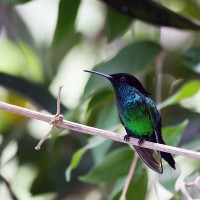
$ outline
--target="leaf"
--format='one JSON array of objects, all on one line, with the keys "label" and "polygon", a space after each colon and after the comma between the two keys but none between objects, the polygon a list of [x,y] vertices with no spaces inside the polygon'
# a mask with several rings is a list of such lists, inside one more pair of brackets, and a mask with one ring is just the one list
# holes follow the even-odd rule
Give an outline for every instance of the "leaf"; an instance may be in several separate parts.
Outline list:
[{"label": "leaf", "polygon": [[144,1],[138,0],[131,0],[133,1],[127,0],[117,0],[119,1],[111,0],[101,0],[103,1],[114,8],[123,13],[134,18],[137,18],[143,21],[157,25],[162,26],[167,26],[181,29],[196,30],[200,30],[200,26],[194,23],[190,20],[176,13],[153,1],[149,0],[142,0]]},{"label": "leaf", "polygon": [[159,181],[161,184],[162,185],[168,190],[173,193],[175,193],[175,184],[177,180],[181,173],[181,169],[177,163],[176,164],[176,170],[173,169],[168,165],[165,167],[164,168],[163,174],[161,175],[159,175]]},{"label": "leaf", "polygon": [[[118,120],[117,116],[119,115],[114,111],[116,110],[114,102],[114,95],[113,91],[109,90],[99,90],[101,91],[97,91],[92,97],[89,102],[87,110],[87,122],[86,120],[87,125],[98,127],[104,129],[109,128],[110,130],[111,126],[112,126],[116,124]],[[115,114],[111,115],[112,114],[107,112],[107,108],[108,109],[113,113]],[[107,116],[106,113],[106,112],[109,114]],[[105,115],[105,118],[102,117],[104,117]],[[108,126],[105,125],[107,124]],[[98,116],[97,114],[98,112]],[[109,117],[110,115],[110,119]]]},{"label": "leaf", "polygon": [[200,144],[199,146],[200,137],[197,137],[192,140],[190,141],[187,141],[187,143],[183,144],[181,147],[185,149],[189,149],[195,151],[200,151]]},{"label": "leaf", "polygon": [[94,162],[98,164],[99,163],[103,161],[107,153],[111,146],[112,146],[113,142],[112,140],[105,140],[103,143],[97,146],[91,150],[91,152],[93,156]]},{"label": "leaf", "polygon": [[[147,186],[148,180],[147,171],[143,164],[140,162],[137,163],[136,169],[130,183],[128,190],[126,194],[126,198],[127,200],[131,199],[144,200],[147,192]],[[117,200],[120,198],[124,185],[126,178],[127,177],[124,177],[117,180],[109,197],[109,200]]]},{"label": "leaf", "polygon": [[107,139],[99,137],[94,136],[96,137],[93,137],[88,140],[88,144],[82,148],[78,150],[74,153],[70,164],[66,170],[66,173],[65,171],[67,181],[70,181],[71,177],[71,171],[75,169],[79,165],[80,161],[85,153],[90,149],[96,147],[100,145]]},{"label": "leaf", "polygon": [[[124,48],[113,58],[107,62],[100,64],[96,66],[95,70],[98,71],[109,74],[114,73],[125,72],[132,73],[132,74],[136,73],[140,70],[145,69],[146,65],[153,61],[157,55],[161,52],[162,48],[156,43],[149,41],[138,41],[140,42],[135,42],[129,45]],[[84,95],[88,95],[91,91],[95,91],[101,88],[107,86],[109,82],[102,78],[94,75],[92,75],[87,84],[85,88]]]},{"label": "leaf", "polygon": [[185,130],[185,129],[189,122],[189,120],[184,120],[183,122],[177,125],[173,126],[164,127],[162,130],[162,133],[164,140],[165,141],[167,145],[173,146],[177,146],[179,143],[184,130]]},{"label": "leaf", "polygon": [[192,96],[197,93],[200,89],[200,81],[195,80],[187,82],[183,87],[182,85],[182,88],[180,90],[170,97],[163,102],[158,105],[158,109],[162,109],[170,105],[173,105],[178,103],[183,100]]},{"label": "leaf", "polygon": [[196,138],[191,141],[189,141],[181,146],[181,148],[187,149],[195,151],[200,151],[199,140],[199,138]]},{"label": "leaf", "polygon": [[[132,19],[131,18],[116,11],[115,9],[108,7],[107,18],[107,30],[108,40],[111,41],[117,37],[123,34],[127,29],[130,25],[132,21]],[[120,23],[115,23],[118,21],[120,21]]]},{"label": "leaf", "polygon": [[[5,87],[9,88],[9,89],[21,94],[23,96],[29,99],[38,106],[44,109],[45,109],[51,113],[55,113],[56,111],[56,107],[57,101],[44,86],[38,84],[25,79],[20,77],[10,75],[3,73],[0,72],[0,84]],[[61,105],[61,109],[62,111],[66,111],[66,107],[62,104]]]},{"label": "leaf", "polygon": [[[16,44],[24,42],[27,46],[29,45],[36,48],[36,43],[35,45],[33,37],[29,29],[25,23],[22,16],[20,15],[14,5],[16,4],[25,3],[29,2],[30,1],[22,0],[18,1],[12,0],[9,2],[6,0],[4,0],[4,2],[5,6],[1,6],[1,13],[5,15],[7,17],[2,17],[1,15],[1,20],[0,31],[3,29],[6,33],[7,38],[11,40],[10,41],[14,42],[15,40]],[[17,45],[17,50],[21,50]],[[22,56],[23,54],[23,49],[22,51]]]},{"label": "leaf", "polygon": [[182,61],[183,64],[187,67],[193,71],[200,73],[200,49],[198,48],[194,49],[190,49],[184,52],[183,53],[181,57]]},{"label": "leaf", "polygon": [[[197,1],[193,1],[183,0],[180,2],[177,3],[182,3],[184,5],[181,11],[181,13],[183,13],[193,18],[200,19],[200,14],[199,16],[200,10],[200,9],[199,5]],[[171,0],[171,2],[176,2],[172,0]]]},{"label": "leaf", "polygon": [[20,4],[26,3],[32,0],[1,0],[0,2],[2,5],[11,4],[11,5]]},{"label": "leaf", "polygon": [[114,126],[116,126],[119,121],[118,113],[117,112],[116,105],[111,102],[110,103],[106,103],[108,104],[104,106],[99,113],[97,118],[96,127],[99,128],[103,129],[112,130]]},{"label": "leaf", "polygon": [[90,100],[88,105],[87,112],[96,107],[99,107],[99,105],[103,105],[109,101],[114,97],[114,95],[113,91],[105,89],[106,90],[101,90],[96,92]]},{"label": "leaf", "polygon": [[53,44],[56,45],[63,42],[63,40],[65,40],[70,33],[74,31],[74,25],[77,14],[78,8],[79,8],[80,0],[60,0],[59,6],[58,17],[56,28],[54,35]]},{"label": "leaf", "polygon": [[126,179],[126,177],[121,177],[123,178],[119,178],[114,185],[110,194],[109,199],[109,200],[113,200],[115,197],[115,196],[119,195],[119,194],[122,190],[124,186]]},{"label": "leaf", "polygon": [[80,43],[81,38],[81,34],[79,33],[72,33],[74,32],[70,33],[63,39],[63,41],[58,44],[54,44],[54,45],[51,50],[52,50],[51,58],[52,60],[52,65],[55,69],[59,70],[60,63],[61,61],[66,55],[76,44]]},{"label": "leaf", "polygon": [[101,183],[117,179],[118,178],[124,176],[128,173],[133,157],[134,153],[134,151],[127,147],[123,148],[121,148],[112,152],[99,164],[94,166],[92,170],[87,174],[85,176],[81,176],[80,179],[82,181],[90,183]]},{"label": "leaf", "polygon": [[200,177],[200,172],[199,171],[195,171],[193,172],[186,177],[185,176],[184,180],[186,183],[195,181],[195,180],[199,175]]}]

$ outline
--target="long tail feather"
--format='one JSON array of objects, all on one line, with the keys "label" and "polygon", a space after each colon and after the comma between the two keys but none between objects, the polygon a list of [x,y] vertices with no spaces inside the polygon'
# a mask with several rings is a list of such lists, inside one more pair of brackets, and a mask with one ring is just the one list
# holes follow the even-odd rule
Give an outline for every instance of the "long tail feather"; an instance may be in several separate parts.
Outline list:
[{"label": "long tail feather", "polygon": [[[162,152],[160,152],[161,157],[166,161],[167,161],[170,166],[175,169],[176,169],[175,164],[175,163],[174,159],[170,153]],[[162,137],[161,132],[161,128],[160,128],[159,132],[160,130],[159,135],[155,130],[155,134],[156,142],[158,143],[166,145],[165,144],[165,143]]]},{"label": "long tail feather", "polygon": [[[163,152],[159,152],[161,153],[161,157],[167,162],[168,162],[168,163],[172,168],[176,169],[175,164],[175,163],[174,159],[170,153]],[[159,142],[162,144],[166,144],[165,143],[162,138]]]},{"label": "long tail feather", "polygon": [[176,169],[175,164],[175,162],[171,154],[169,153],[161,152],[161,156],[164,160],[168,162],[168,163],[172,168]]}]

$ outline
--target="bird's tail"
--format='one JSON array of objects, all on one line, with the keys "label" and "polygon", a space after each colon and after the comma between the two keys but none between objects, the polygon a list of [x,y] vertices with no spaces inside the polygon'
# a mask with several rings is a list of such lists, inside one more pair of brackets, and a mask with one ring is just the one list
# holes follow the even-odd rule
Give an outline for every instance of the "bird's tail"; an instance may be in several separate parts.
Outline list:
[{"label": "bird's tail", "polygon": [[134,146],[135,149],[139,156],[144,162],[146,165],[156,172],[162,174],[163,172],[163,170],[162,166],[161,159],[156,159],[154,155],[154,150],[152,150],[144,148],[138,146]]},{"label": "bird's tail", "polygon": [[[154,154],[155,151],[153,150],[148,149],[137,146],[134,146],[135,149],[139,156],[144,162],[146,165],[156,172],[162,174],[163,172],[162,162],[161,159],[156,158]],[[175,162],[171,154],[170,153],[160,152],[160,156],[167,162],[168,162],[171,167],[175,169]],[[163,144],[165,144],[166,143],[162,140],[158,141]]]},{"label": "bird's tail", "polygon": [[[168,163],[172,168],[176,169],[175,164],[175,163],[174,159],[170,153],[162,152],[160,152],[162,158],[167,162],[168,162]],[[164,143],[163,139],[160,139],[159,143],[160,141],[160,143],[165,145],[165,141]]]}]

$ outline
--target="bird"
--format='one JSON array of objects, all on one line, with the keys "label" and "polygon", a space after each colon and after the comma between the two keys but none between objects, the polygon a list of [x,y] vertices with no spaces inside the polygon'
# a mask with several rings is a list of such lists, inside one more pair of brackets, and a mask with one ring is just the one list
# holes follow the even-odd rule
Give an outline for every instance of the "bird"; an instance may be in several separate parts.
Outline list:
[{"label": "bird", "polygon": [[174,159],[170,153],[158,151],[159,159],[155,158],[155,150],[153,150],[141,147],[140,146],[144,141],[148,141],[162,144],[166,144],[165,143],[162,137],[162,130],[161,132],[162,122],[161,117],[159,112],[154,102],[151,98],[151,93],[147,92],[139,80],[134,76],[130,74],[126,73],[105,74],[100,72],[89,70],[83,70],[89,73],[98,75],[107,78],[111,83],[114,89],[115,94],[116,98],[116,103],[120,121],[124,127],[126,132],[124,139],[126,142],[129,141],[130,137],[137,138],[138,140],[138,146],[134,145],[133,146],[139,156],[149,168],[160,174],[163,174],[162,158],[174,169],[176,169]]}]

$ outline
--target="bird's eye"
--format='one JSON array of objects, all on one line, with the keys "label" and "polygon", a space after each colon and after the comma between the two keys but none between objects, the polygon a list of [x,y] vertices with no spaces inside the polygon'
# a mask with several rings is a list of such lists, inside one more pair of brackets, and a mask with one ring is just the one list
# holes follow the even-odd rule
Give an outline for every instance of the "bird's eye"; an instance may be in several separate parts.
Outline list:
[{"label": "bird's eye", "polygon": [[126,82],[126,78],[124,77],[123,77],[119,80],[122,82]]}]

